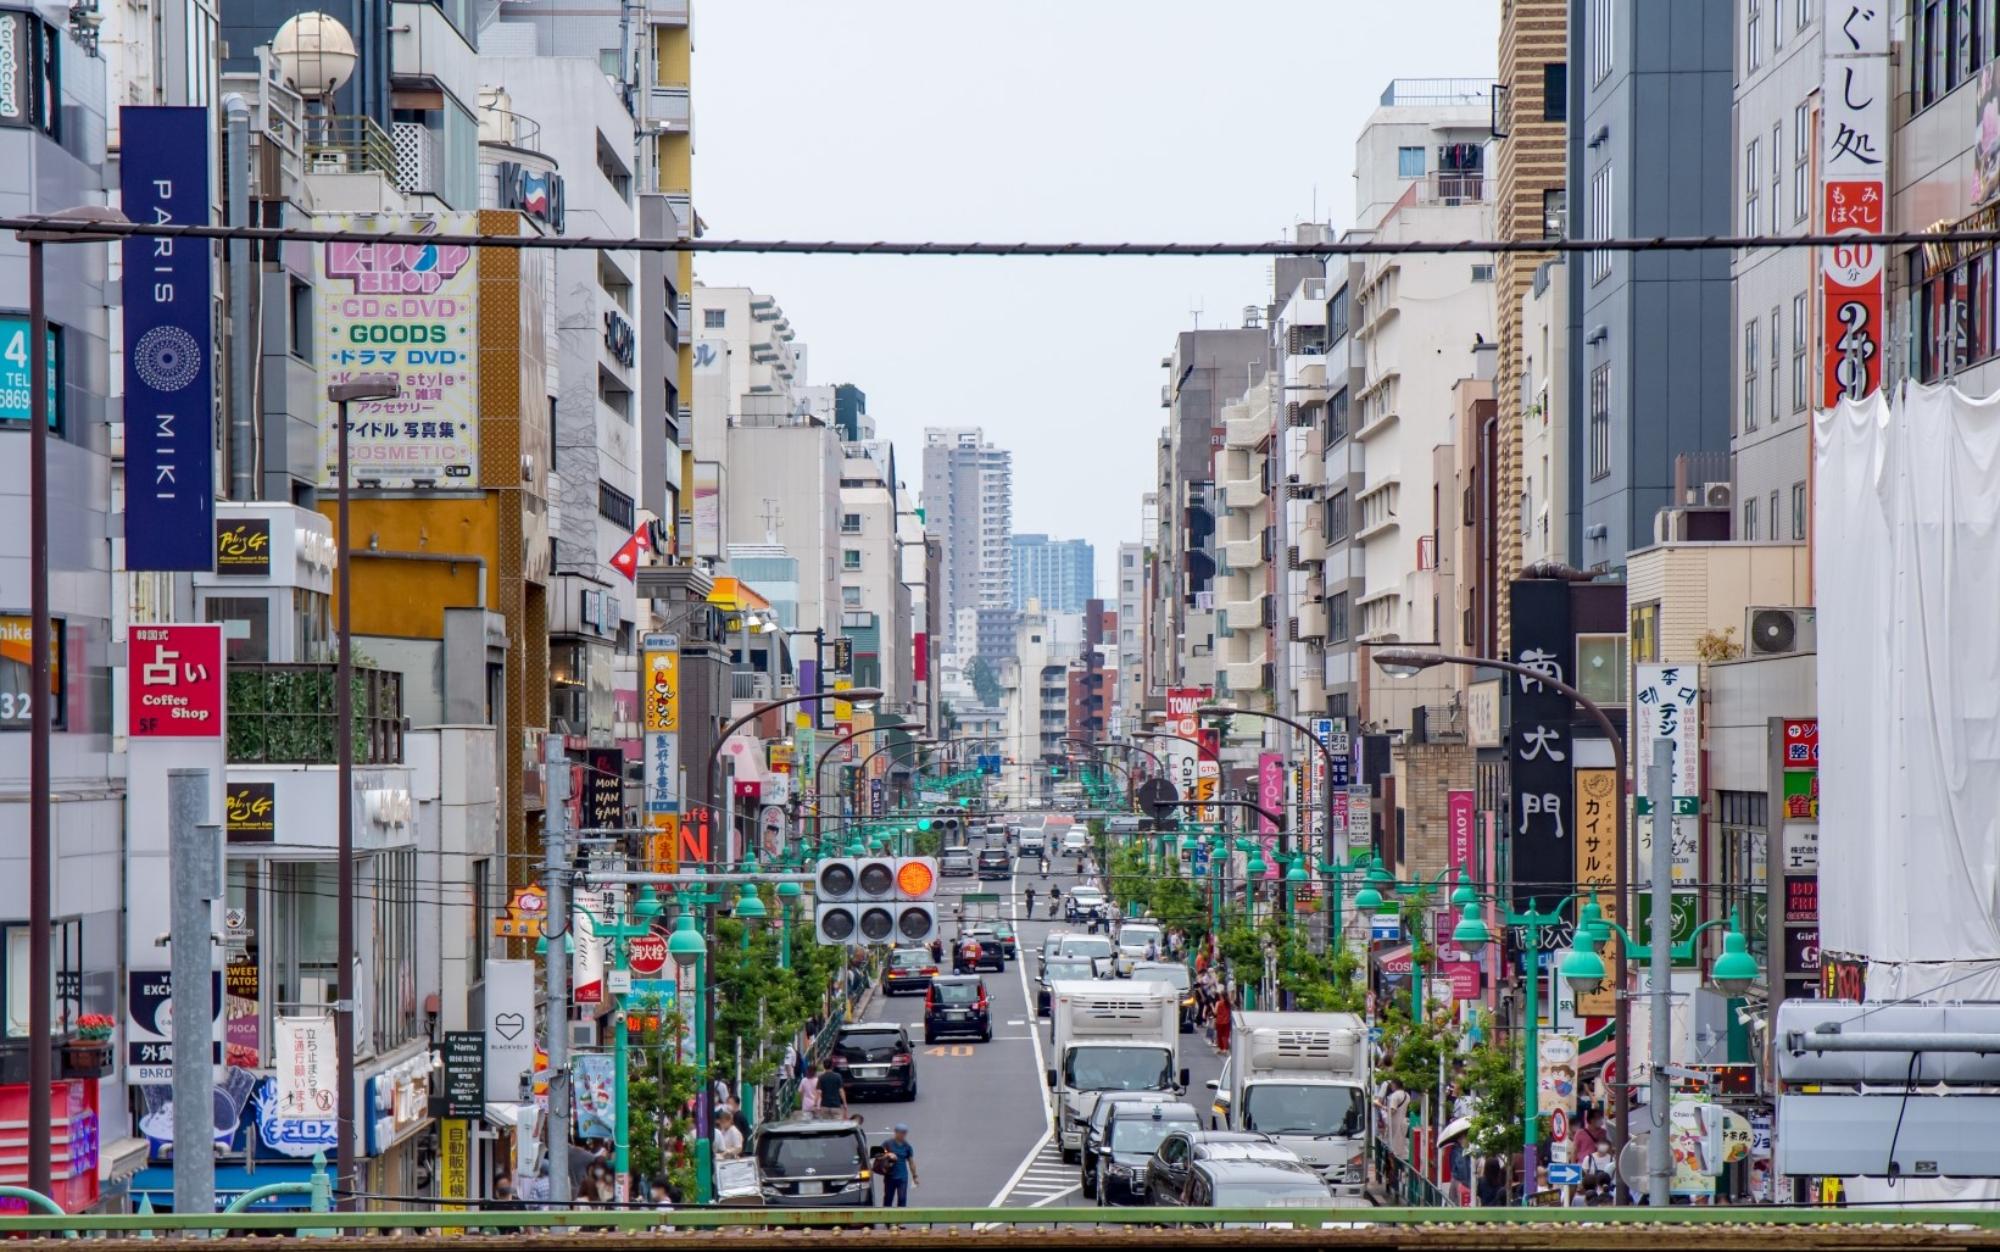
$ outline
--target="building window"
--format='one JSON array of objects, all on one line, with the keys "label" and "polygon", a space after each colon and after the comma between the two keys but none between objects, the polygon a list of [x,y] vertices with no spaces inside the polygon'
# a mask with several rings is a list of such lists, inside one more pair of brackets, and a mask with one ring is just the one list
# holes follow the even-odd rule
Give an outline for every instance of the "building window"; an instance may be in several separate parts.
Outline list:
[{"label": "building window", "polygon": [[1772,127],[1770,159],[1770,230],[1774,234],[1780,229],[1782,176],[1783,165],[1782,122],[1782,118]]},{"label": "building window", "polygon": [[1623,705],[1627,703],[1627,677],[1629,666],[1626,635],[1607,633],[1603,634],[1579,634],[1576,638],[1576,686],[1580,693],[1601,705]]},{"label": "building window", "polygon": [[1658,659],[1657,651],[1659,606],[1656,602],[1632,608],[1630,615],[1629,648],[1631,661],[1636,664],[1656,663]]},{"label": "building window", "polygon": [[1602,83],[1612,72],[1614,59],[1613,0],[1590,0],[1589,22],[1590,70],[1592,84]]},{"label": "building window", "polygon": [[1589,383],[1589,452],[1590,474],[1593,481],[1609,477],[1611,464],[1609,426],[1609,364],[1600,364],[1592,370]]},{"label": "building window", "polygon": [[1324,529],[1327,543],[1331,544],[1345,541],[1350,535],[1350,505],[1348,495],[1344,490],[1336,493],[1325,502]]},{"label": "building window", "polygon": [[1792,408],[1795,413],[1807,408],[1807,339],[1807,320],[1808,296],[1804,293],[1794,295],[1792,303]]},{"label": "building window", "polygon": [[1331,396],[1326,405],[1327,425],[1325,440],[1328,447],[1346,437],[1349,431],[1349,421],[1350,403],[1348,391],[1344,388]]},{"label": "building window", "polygon": [[1557,239],[1565,236],[1567,216],[1566,188],[1552,188],[1543,190],[1543,239]]},{"label": "building window", "polygon": [[842,553],[842,570],[847,571],[858,571],[862,569],[862,552],[855,548],[843,548]]},{"label": "building window", "polygon": [[1792,539],[1802,543],[1807,537],[1807,492],[1805,483],[1801,481],[1794,484],[1792,488]]},{"label": "building window", "polygon": [[1743,390],[1743,429],[1744,433],[1753,432],[1758,428],[1757,407],[1759,393],[1758,382],[1760,359],[1759,333],[1761,324],[1758,319],[1752,318],[1744,324],[1743,357],[1744,367]]},{"label": "building window", "polygon": [[1811,118],[1808,104],[1800,103],[1794,111],[1793,175],[1792,180],[1793,219],[1796,224],[1806,222],[1810,211],[1811,190]]},{"label": "building window", "polygon": [[1495,266],[1490,264],[1475,264],[1471,266],[1471,281],[1475,283],[1490,283],[1494,281]]},{"label": "building window", "polygon": [[726,310],[717,308],[703,309],[703,324],[705,329],[723,329],[726,325]]},{"label": "building window", "polygon": [[417,992],[416,905],[416,849],[400,848],[378,852],[371,858],[374,870],[375,956],[371,994],[375,1046],[378,1054],[392,1050],[416,1035],[420,997]]},{"label": "building window", "polygon": [[289,285],[290,323],[290,354],[302,360],[311,361],[315,358],[314,346],[316,338],[314,321],[315,291],[311,284],[292,280]]},{"label": "building window", "polygon": [[859,534],[862,529],[862,516],[857,513],[846,513],[842,516],[840,528],[842,534]]},{"label": "building window", "polygon": [[1348,334],[1350,329],[1351,300],[1348,288],[1344,286],[1329,299],[1327,309],[1328,339],[1329,344],[1335,343]]},{"label": "building window", "polygon": [[1761,139],[1753,138],[1746,145],[1744,154],[1743,179],[1745,192],[1744,215],[1744,233],[1749,236],[1758,233],[1760,226],[1761,161]]},{"label": "building window", "polygon": [[1774,489],[1769,495],[1768,500],[1767,532],[1770,539],[1775,541],[1779,540],[1782,534],[1780,527],[1780,492]]},{"label": "building window", "polygon": [[493,901],[491,872],[492,864],[490,858],[478,858],[471,862],[470,892],[471,896],[470,929],[467,936],[468,982],[475,984],[483,981],[491,944]]},{"label": "building window", "polygon": [[1781,412],[1780,376],[1781,328],[1781,308],[1774,306],[1770,314],[1768,363],[1769,367],[1767,412],[1775,425]]},{"label": "building window", "polygon": [[1426,149],[1421,146],[1403,146],[1398,148],[1398,166],[1400,178],[1422,178],[1426,171]]},{"label": "building window", "polygon": [[2000,348],[1995,336],[1996,310],[1995,254],[1991,249],[1974,253],[1951,268],[1932,273],[1926,264],[1925,249],[1910,253],[1910,289],[1913,302],[1912,321],[1917,331],[1915,374],[1924,382],[1940,381],[1969,366],[1993,357]]},{"label": "building window", "polygon": [[1810,23],[1812,19],[1813,0],[1796,0],[1796,25],[1799,30],[1804,30]]},{"label": "building window", "polygon": [[1760,511],[1758,502],[1753,499],[1745,502],[1743,508],[1744,540],[1754,542],[1758,540],[1759,520]]},{"label": "building window", "polygon": [[1543,121],[1567,121],[1567,67],[1565,62],[1548,62],[1543,67],[1544,88]]},{"label": "building window", "polygon": [[1349,597],[1346,592],[1340,592],[1325,598],[1327,640],[1334,643],[1345,642],[1350,638],[1349,613]]},{"label": "building window", "polygon": [[1912,110],[1924,109],[1971,79],[1979,68],[1992,59],[1996,16],[1987,0],[1912,0],[1909,31]]},{"label": "building window", "polygon": [[1762,0],[1747,0],[1746,53],[1746,73],[1753,73],[1758,70],[1761,64],[1763,50],[1761,40]]},{"label": "building window", "polygon": [[[263,596],[209,597],[205,603],[204,613],[206,622],[225,624],[225,657],[232,662],[264,663],[272,660],[269,643],[271,607],[269,600]],[[61,713],[61,704],[53,704],[52,711]]]},{"label": "building window", "polygon": [[862,606],[862,589],[857,586],[842,586],[841,592],[843,608],[856,609]]},{"label": "building window", "polygon": [[600,479],[599,488],[599,510],[602,517],[628,531],[635,529],[635,504],[632,498]]},{"label": "building window", "polygon": [[[1608,163],[1592,174],[1589,195],[1590,238],[1607,239],[1612,236],[1612,166]],[[1612,252],[1600,250],[1591,253],[1591,275],[1593,282],[1602,280],[1610,274],[1612,267]]]}]

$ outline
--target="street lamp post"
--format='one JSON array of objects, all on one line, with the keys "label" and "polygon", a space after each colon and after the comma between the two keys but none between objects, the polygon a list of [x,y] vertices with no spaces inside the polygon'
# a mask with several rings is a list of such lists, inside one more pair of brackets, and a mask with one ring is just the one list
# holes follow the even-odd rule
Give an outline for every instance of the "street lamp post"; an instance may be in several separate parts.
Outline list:
[{"label": "street lamp post", "polygon": [[[627,993],[618,992],[614,1020],[614,1090],[615,1096],[614,1165],[621,1202],[629,1196],[630,1152],[629,1085],[629,1034]],[[630,941],[652,933],[654,922],[665,909],[652,887],[646,885],[621,917],[613,907],[602,916],[591,919],[595,936],[608,940],[609,968],[630,972]]]},{"label": "street lamp post", "polygon": [[336,1046],[338,1050],[337,1135],[337,1184],[345,1197],[357,1190],[355,1149],[355,1071],[354,1008],[358,988],[352,985],[356,942],[353,807],[353,748],[351,590],[349,432],[349,406],[359,402],[377,402],[397,398],[401,383],[395,374],[358,374],[327,386],[328,397],[337,407],[336,456],[337,643],[336,683],[338,915],[337,924],[338,995],[335,1004]]},{"label": "street lamp post", "polygon": [[[1615,909],[1622,918],[1623,898],[1628,870],[1628,827],[1625,796],[1627,760],[1625,743],[1605,709],[1559,678],[1514,661],[1405,649],[1380,649],[1373,652],[1373,662],[1391,677],[1410,677],[1426,669],[1446,664],[1493,668],[1514,675],[1525,682],[1540,682],[1576,704],[1595,723],[1612,748],[1618,793],[1615,809],[1615,856],[1614,877],[1619,886]],[[1629,1085],[1629,1005],[1622,995],[1616,998],[1614,1008],[1614,1064],[1618,1082],[1614,1085],[1615,1117],[1615,1146],[1621,1152],[1629,1137],[1630,1090]],[[1627,982],[1627,961],[1622,951],[1616,956],[1615,983],[1621,990]]]},{"label": "street lamp post", "polygon": [[[124,238],[116,233],[94,233],[74,225],[62,229],[16,231],[16,239],[27,244],[29,299],[28,355],[30,359],[29,396],[30,730],[29,933],[29,1093],[28,1143],[39,1145],[52,1141],[50,1090],[53,1079],[53,1006],[55,994],[52,952],[52,753],[51,662],[54,646],[50,592],[49,488],[47,471],[49,366],[47,317],[45,305],[44,249],[47,244],[107,242]],[[118,210],[100,206],[78,206],[47,215],[51,221],[81,224],[126,224],[129,220]],[[45,1150],[28,1152],[28,1186],[45,1196],[51,1191],[51,1157]]]},{"label": "street lamp post", "polygon": [[898,723],[889,725],[876,725],[856,730],[834,741],[821,754],[813,769],[812,786],[815,823],[814,835],[816,840],[821,836],[824,821],[823,812],[822,772],[836,751],[855,740],[871,734],[895,730],[923,733],[928,727],[920,723]]},{"label": "street lamp post", "polygon": [[694,922],[694,912],[704,898],[692,891],[683,891],[679,897],[679,915],[668,943],[669,954],[680,970],[692,973],[691,1005],[679,1004],[680,1011],[692,1024],[693,1063],[697,1072],[700,1085],[697,1093],[695,1127],[695,1150],[696,1196],[698,1203],[707,1204],[712,1200],[712,1139],[709,1132],[710,1092],[712,1087],[707,1060],[707,1025],[703,982],[707,957],[707,943]]},{"label": "street lamp post", "polygon": [[[1327,783],[1323,789],[1323,838],[1330,843],[1334,829],[1334,809],[1332,781],[1336,773],[1336,762],[1330,747],[1313,734],[1307,726],[1291,718],[1278,714],[1225,705],[1201,705],[1196,710],[1198,716],[1246,716],[1263,718],[1289,727],[1303,736],[1305,741],[1317,748],[1323,759],[1327,772]],[[1287,836],[1283,850],[1288,854],[1292,851],[1290,840]]]},{"label": "street lamp post", "polygon": [[[907,747],[917,744],[936,742],[935,740],[918,739],[907,741],[901,745],[891,742],[882,744],[860,759],[856,766],[857,780],[857,788],[867,782],[867,766],[876,757],[899,747]],[[926,728],[919,726],[903,726],[900,725],[881,729],[902,729],[920,731]],[[871,811],[866,815],[872,818],[885,815],[873,812],[871,804]],[[860,808],[858,799],[855,807]]]}]

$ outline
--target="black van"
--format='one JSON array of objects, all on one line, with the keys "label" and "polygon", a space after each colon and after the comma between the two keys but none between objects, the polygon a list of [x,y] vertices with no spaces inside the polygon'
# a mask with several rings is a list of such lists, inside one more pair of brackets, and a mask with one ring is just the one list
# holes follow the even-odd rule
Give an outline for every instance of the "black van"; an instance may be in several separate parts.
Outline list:
[{"label": "black van", "polygon": [[984,848],[977,853],[977,874],[979,879],[1008,879],[1013,871],[1013,857],[1011,852],[1004,847]]},{"label": "black van", "polygon": [[766,1206],[849,1208],[867,1206],[873,1202],[867,1139],[859,1121],[832,1117],[767,1123],[757,1130],[754,1150],[763,1201]]}]

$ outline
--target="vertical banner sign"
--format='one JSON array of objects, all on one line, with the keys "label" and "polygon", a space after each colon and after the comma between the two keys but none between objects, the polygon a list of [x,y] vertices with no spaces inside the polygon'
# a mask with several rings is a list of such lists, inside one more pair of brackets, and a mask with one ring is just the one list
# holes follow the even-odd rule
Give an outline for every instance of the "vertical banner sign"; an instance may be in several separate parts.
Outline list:
[{"label": "vertical banner sign", "polygon": [[338,1053],[333,1017],[327,1014],[308,1016],[281,1016],[276,1023],[275,1067],[277,1071],[278,1119],[320,1120],[336,1114]]},{"label": "vertical banner sign", "polygon": [[1674,743],[1673,774],[1674,811],[1670,818],[1674,880],[1692,882],[1698,877],[1700,797],[1701,793],[1699,671],[1693,666],[1642,664],[1635,667],[1634,709],[1635,725],[1633,764],[1637,821],[1638,864],[1633,867],[1635,881],[1650,881],[1651,841],[1658,818],[1652,813],[1648,779],[1657,740],[1664,738]]},{"label": "vertical banner sign", "polygon": [[[477,273],[473,249],[462,245],[347,243],[327,243],[321,248],[319,341],[323,383],[339,382],[356,375],[386,373],[398,379],[401,393],[396,399],[351,404],[348,409],[350,476],[355,482],[395,489],[472,487],[477,485],[478,419],[472,363],[476,341]],[[323,228],[349,231],[465,235],[479,233],[476,213],[434,215],[328,215],[315,220]],[[322,403],[322,485],[333,485],[340,410],[331,400]]]},{"label": "vertical banner sign", "polygon": [[485,1053],[484,1068],[485,1099],[490,1102],[513,1103],[523,1099],[523,1078],[531,1072],[535,1063],[536,1033],[534,1024],[536,963],[526,959],[495,959],[487,961],[484,1034]]},{"label": "vertical banner sign", "polygon": [[1782,922],[1768,928],[1782,933],[1782,943],[1771,943],[1771,951],[1783,950],[1785,962],[1782,993],[1785,998],[1810,998],[1822,984],[1822,964],[1818,944],[1818,854],[1819,813],[1818,798],[1819,730],[1817,719],[1785,719],[1777,722],[1781,743],[1783,809],[1778,819],[1781,825],[1782,875],[1784,896]]},{"label": "vertical banner sign", "polygon": [[[1282,813],[1286,790],[1286,773],[1281,754],[1267,752],[1259,754],[1258,763],[1259,797],[1258,802],[1260,809],[1273,813]],[[1274,834],[1280,829],[1277,823],[1260,813],[1257,818],[1257,830],[1263,834]]]},{"label": "vertical banner sign", "polygon": [[[132,571],[211,571],[214,564],[214,511],[211,242],[134,236],[123,241],[125,493],[125,565]],[[211,113],[203,107],[125,107],[121,108],[123,212],[135,223],[173,225],[209,225],[208,157],[212,138]]]},{"label": "vertical banner sign", "polygon": [[[1604,918],[1614,917],[1616,871],[1616,806],[1622,803],[1616,770],[1591,768],[1575,770],[1575,857],[1573,873],[1579,896],[1594,895]],[[1595,992],[1576,996],[1576,1012],[1583,1017],[1606,1017],[1616,1013],[1615,989],[1607,984]]]},{"label": "vertical banner sign", "polygon": [[1200,821],[1218,824],[1222,818],[1218,808],[1205,802],[1215,799],[1220,793],[1220,766],[1219,762],[1220,732],[1215,729],[1198,730],[1196,737],[1199,742],[1195,798],[1205,803],[1195,811]]},{"label": "vertical banner sign", "polygon": [[[464,1117],[448,1117],[439,1123],[439,1151],[440,1157],[439,1200],[464,1200],[470,1198],[471,1160],[470,1121]],[[451,1212],[465,1211],[464,1204],[440,1203],[440,1211]]]},{"label": "vertical banner sign", "polygon": [[[1517,674],[1511,707],[1509,749],[1513,794],[1508,832],[1513,846],[1513,898],[1516,909],[1546,907],[1568,895],[1573,866],[1571,833],[1573,829],[1571,724],[1575,712],[1569,699],[1539,678]],[[1524,578],[1511,584],[1513,661],[1535,674],[1567,683],[1574,672],[1574,639],[1571,627],[1568,582]]]},{"label": "vertical banner sign", "polygon": [[645,824],[652,830],[647,851],[649,869],[654,872],[678,872],[679,864],[680,761],[678,748],[680,712],[678,636],[671,634],[647,634],[641,640],[640,701]]},{"label": "vertical banner sign", "polygon": [[1447,793],[1448,867],[1470,876],[1474,868],[1474,835],[1475,793],[1469,790],[1452,790]]},{"label": "vertical banner sign", "polygon": [[[1205,688],[1171,688],[1167,691],[1165,732],[1184,738],[1165,741],[1174,784],[1183,799],[1197,799],[1198,754],[1194,742],[1198,726],[1197,708],[1207,696]],[[1201,810],[1192,810],[1189,815],[1194,821],[1206,821]]]},{"label": "vertical banner sign", "polygon": [[[1307,773],[1310,785],[1301,799],[1300,829],[1315,837],[1300,846],[1307,846],[1316,842],[1324,854],[1332,853],[1327,841],[1325,806],[1326,789],[1330,784],[1325,754],[1316,748],[1308,754]],[[1312,718],[1308,724],[1313,738],[1318,745],[1329,746],[1336,726],[1332,718]]]},{"label": "vertical banner sign", "polygon": [[604,1002],[606,987],[606,942],[597,932],[597,919],[606,902],[603,893],[591,891],[573,892],[574,904],[571,923],[573,934],[572,973],[573,1001],[580,1005],[596,1005]]},{"label": "vertical banner sign", "polygon": [[[1892,6],[1877,0],[1830,0],[1826,13],[1822,138],[1822,231],[1827,234],[1878,233],[1888,228],[1886,181],[1890,114],[1889,17]],[[1880,247],[1856,243],[1821,247],[1822,404],[1830,406],[1843,397],[1859,400],[1880,387],[1886,327],[1884,320],[1884,258]]]}]

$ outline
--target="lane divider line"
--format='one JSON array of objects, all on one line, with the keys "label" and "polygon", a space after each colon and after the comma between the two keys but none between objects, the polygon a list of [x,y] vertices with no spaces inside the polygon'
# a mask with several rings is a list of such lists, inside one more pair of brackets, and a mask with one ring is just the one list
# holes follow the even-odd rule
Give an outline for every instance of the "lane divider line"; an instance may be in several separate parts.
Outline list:
[{"label": "lane divider line", "polygon": [[[1054,1124],[1049,1101],[1045,1091],[1041,1101],[1044,1118],[1044,1127],[1040,1139],[1032,1146],[989,1204],[991,1208],[1003,1207],[1006,1199],[1048,1145],[1054,1133]],[[1040,1082],[1046,1067],[1039,1029],[1032,1030],[1030,1036],[1035,1056],[1034,1080]],[[1010,919],[1018,935],[1021,921],[1014,877],[1010,872],[1008,898]],[[1016,965],[1025,1004],[1034,1005],[1034,994],[1029,984],[1026,959],[1017,959]]]}]

